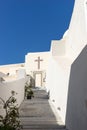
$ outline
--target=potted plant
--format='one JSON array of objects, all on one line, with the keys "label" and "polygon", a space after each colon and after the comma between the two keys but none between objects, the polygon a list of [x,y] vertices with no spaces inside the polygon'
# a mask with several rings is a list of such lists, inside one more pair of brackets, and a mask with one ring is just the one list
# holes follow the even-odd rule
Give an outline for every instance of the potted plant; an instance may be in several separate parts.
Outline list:
[{"label": "potted plant", "polygon": [[32,99],[30,98],[34,97],[34,94],[32,90],[30,88],[27,92],[27,99]]},{"label": "potted plant", "polygon": [[27,83],[26,82],[25,89],[25,97],[27,97],[27,99],[32,99],[30,98],[34,97],[34,93],[32,89],[30,88],[32,88],[31,85],[30,85]]},{"label": "potted plant", "polygon": [[0,101],[1,100],[3,104],[3,108],[5,111],[5,116],[0,115],[0,130],[20,130],[21,128],[20,122],[19,119],[19,113],[18,108],[16,102],[16,98],[14,97],[15,93],[13,90],[11,93],[11,96],[7,99],[9,100],[5,101],[0,97]]}]

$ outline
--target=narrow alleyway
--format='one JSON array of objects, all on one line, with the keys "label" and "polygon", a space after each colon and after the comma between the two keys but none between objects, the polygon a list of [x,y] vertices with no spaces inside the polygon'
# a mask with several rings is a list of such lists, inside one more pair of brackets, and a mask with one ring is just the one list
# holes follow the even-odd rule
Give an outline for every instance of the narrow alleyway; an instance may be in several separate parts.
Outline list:
[{"label": "narrow alleyway", "polygon": [[45,90],[42,90],[34,89],[34,98],[30,99],[32,100],[26,100],[28,99],[24,100],[25,101],[21,104],[20,111],[20,119],[23,126],[23,130],[61,130],[59,129],[65,130],[64,128],[66,127],[62,125],[62,121],[61,121],[60,117],[57,116],[57,119],[54,113],[56,112],[54,111],[53,113],[53,108],[51,106],[49,102],[48,96]]}]

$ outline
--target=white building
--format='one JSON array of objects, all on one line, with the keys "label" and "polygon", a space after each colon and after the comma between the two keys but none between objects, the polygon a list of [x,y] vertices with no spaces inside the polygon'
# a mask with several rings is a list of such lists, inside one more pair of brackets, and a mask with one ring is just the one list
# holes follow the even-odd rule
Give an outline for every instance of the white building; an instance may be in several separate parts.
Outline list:
[{"label": "white building", "polygon": [[40,87],[42,87],[40,86],[45,87],[46,81],[46,74],[48,67],[48,63],[50,55],[50,52],[39,52],[35,53],[28,53],[25,57],[25,62],[26,74],[31,76],[31,82],[32,86]]},{"label": "white building", "polygon": [[[11,96],[11,92],[14,91],[17,93],[16,97],[18,106],[20,106],[20,105],[24,99],[24,93],[25,89],[24,91],[25,85],[25,80],[26,82],[25,75],[25,70],[23,69],[22,69],[18,70],[18,72],[14,75],[8,75],[1,73],[0,74],[0,98],[1,98],[5,101],[7,101],[7,99]],[[4,112],[5,112],[3,108],[3,102],[0,100],[0,115],[5,114]]]},{"label": "white building", "polygon": [[[49,52],[28,53],[25,58],[25,65],[24,65],[26,72],[26,74],[31,76],[33,80],[32,82],[33,86],[46,86],[47,90],[49,91],[50,95],[50,100],[54,102],[53,103],[60,116],[65,124],[67,129],[72,130],[87,130],[87,0],[75,0],[75,3],[69,28],[65,33],[62,39],[60,40],[55,40],[51,42],[51,48]],[[11,66],[8,72],[4,66],[4,70],[7,72],[4,74],[11,72],[10,74],[12,75],[15,69],[15,73],[18,68],[19,67],[12,69],[12,67]],[[23,98],[23,86],[22,88],[22,100]],[[5,90],[0,90],[1,91],[5,92],[3,91]],[[46,81],[46,85],[45,84]]]},{"label": "white building", "polygon": [[[66,125],[67,129],[72,130],[87,130],[87,0],[75,0],[75,3],[73,12],[69,28],[61,40],[56,41],[52,41],[51,46],[51,52],[52,56],[50,60],[47,74],[47,84],[46,86],[50,92],[50,99],[55,102],[53,102],[56,109],[61,117],[63,121]],[[52,68],[50,66],[51,64]]]},{"label": "white building", "polygon": [[26,69],[24,68],[25,64],[23,63],[18,63],[20,64],[16,64],[2,65],[0,67],[0,72],[4,73],[6,75],[12,76],[17,74],[18,70],[22,69]]}]

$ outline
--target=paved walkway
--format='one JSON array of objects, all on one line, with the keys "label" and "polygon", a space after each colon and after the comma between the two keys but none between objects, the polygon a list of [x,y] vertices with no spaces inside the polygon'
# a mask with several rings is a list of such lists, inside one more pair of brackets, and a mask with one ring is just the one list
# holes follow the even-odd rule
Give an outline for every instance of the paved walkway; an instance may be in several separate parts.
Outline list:
[{"label": "paved walkway", "polygon": [[28,99],[24,100],[25,101],[21,104],[20,111],[20,116],[21,122],[23,126],[23,130],[65,130],[64,128],[66,127],[62,125],[62,122],[59,116],[55,117],[54,111],[55,113],[54,109],[48,99],[48,98],[47,94],[45,90],[40,90],[34,89],[34,98],[30,99],[32,100],[26,100]]}]

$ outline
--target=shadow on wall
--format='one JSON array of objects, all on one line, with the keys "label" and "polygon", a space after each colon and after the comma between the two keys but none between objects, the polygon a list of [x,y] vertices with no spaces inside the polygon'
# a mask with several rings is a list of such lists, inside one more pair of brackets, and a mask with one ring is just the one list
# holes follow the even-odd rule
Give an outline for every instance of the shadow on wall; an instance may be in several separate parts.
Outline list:
[{"label": "shadow on wall", "polygon": [[70,78],[69,84],[68,97],[67,105],[66,122],[66,127],[70,130],[87,130],[87,46],[85,46],[85,47],[82,51],[78,57],[73,63],[71,67]]}]

